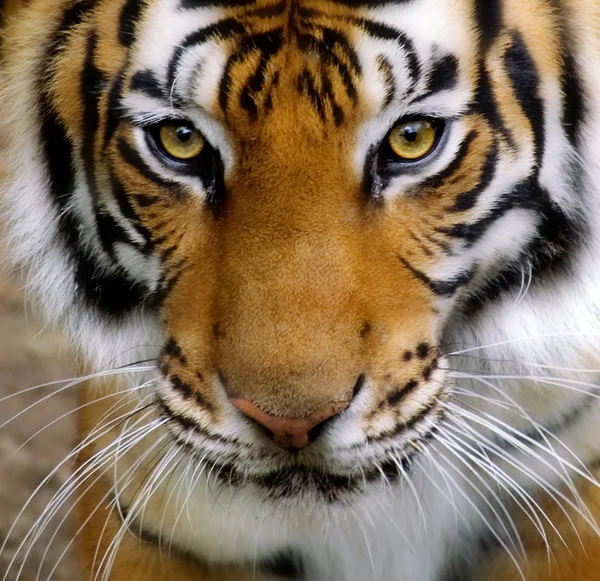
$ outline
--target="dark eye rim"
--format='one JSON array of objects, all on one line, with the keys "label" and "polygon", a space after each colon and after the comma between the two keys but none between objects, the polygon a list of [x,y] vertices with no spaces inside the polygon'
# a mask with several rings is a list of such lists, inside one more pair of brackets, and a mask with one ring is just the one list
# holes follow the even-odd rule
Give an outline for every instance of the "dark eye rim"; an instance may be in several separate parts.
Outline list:
[{"label": "dark eye rim", "polygon": [[[390,129],[382,142],[380,149],[380,158],[392,167],[397,166],[412,166],[416,164],[421,164],[433,156],[437,151],[441,142],[446,129],[446,120],[434,117],[415,115],[400,118]],[[390,137],[393,131],[401,124],[406,124],[417,121],[426,121],[431,123],[436,132],[435,141],[431,149],[423,156],[413,159],[404,159],[394,152],[390,143]]]},{"label": "dark eye rim", "polygon": [[[185,172],[198,165],[206,156],[211,154],[212,149],[203,134],[190,121],[183,119],[165,119],[145,127],[146,142],[155,156],[159,158],[165,165],[169,166],[176,171]],[[204,140],[204,147],[198,155],[188,159],[183,159],[172,156],[164,147],[161,140],[160,135],[161,128],[166,125],[178,125],[187,127],[200,133]]]}]

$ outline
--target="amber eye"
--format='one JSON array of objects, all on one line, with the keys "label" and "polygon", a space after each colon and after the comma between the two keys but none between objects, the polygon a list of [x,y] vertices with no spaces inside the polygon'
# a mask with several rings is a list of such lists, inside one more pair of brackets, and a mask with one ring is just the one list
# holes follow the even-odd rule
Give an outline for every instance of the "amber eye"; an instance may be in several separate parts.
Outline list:
[{"label": "amber eye", "polygon": [[434,121],[425,119],[413,119],[400,122],[394,127],[389,135],[389,144],[393,153],[399,158],[405,161],[417,161],[427,156],[436,146],[438,139],[438,127]]},{"label": "amber eye", "polygon": [[189,125],[182,123],[165,123],[160,128],[159,135],[161,146],[168,155],[178,160],[188,161],[198,156],[203,150],[205,145],[205,141],[201,133]]}]

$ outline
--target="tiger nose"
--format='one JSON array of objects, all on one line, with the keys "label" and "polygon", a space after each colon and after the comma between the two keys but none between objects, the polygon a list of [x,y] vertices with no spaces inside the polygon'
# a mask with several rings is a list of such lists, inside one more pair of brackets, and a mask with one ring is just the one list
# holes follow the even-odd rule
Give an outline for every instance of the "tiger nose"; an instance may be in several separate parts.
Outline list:
[{"label": "tiger nose", "polygon": [[232,404],[245,415],[264,427],[273,435],[275,443],[286,449],[301,449],[306,447],[311,443],[310,432],[328,419],[338,414],[348,407],[349,401],[332,402],[305,418],[290,418],[271,415],[249,400],[236,398],[229,398]]}]

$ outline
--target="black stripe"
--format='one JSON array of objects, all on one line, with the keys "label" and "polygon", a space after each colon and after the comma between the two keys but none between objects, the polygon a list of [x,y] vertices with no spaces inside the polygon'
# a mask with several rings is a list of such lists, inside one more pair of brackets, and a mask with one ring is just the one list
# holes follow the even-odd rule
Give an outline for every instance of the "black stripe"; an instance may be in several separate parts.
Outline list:
[{"label": "black stripe", "polygon": [[119,22],[118,37],[121,44],[126,47],[130,47],[135,39],[135,32],[137,23],[141,16],[143,8],[145,4],[144,0],[127,0],[121,12]]},{"label": "black stripe", "polygon": [[245,27],[234,18],[227,18],[196,31],[187,36],[175,50],[169,62],[167,76],[167,86],[169,89],[172,87],[176,77],[178,67],[188,51],[214,39],[227,39],[235,35],[244,35],[246,31]]},{"label": "black stripe", "polygon": [[497,135],[501,135],[512,150],[517,151],[517,147],[512,132],[505,123],[499,111],[498,105],[494,94],[490,77],[486,67],[485,61],[481,60],[479,67],[478,83],[474,101],[474,109],[486,118]]},{"label": "black stripe", "polygon": [[583,84],[579,73],[578,66],[575,58],[572,54],[567,53],[564,58],[561,84],[563,100],[562,125],[569,140],[574,147],[579,147],[580,132],[586,113]]},{"label": "black stripe", "polygon": [[123,67],[114,79],[107,100],[107,105],[106,120],[103,139],[105,148],[107,147],[110,140],[115,133],[119,125],[123,120],[124,114],[121,107],[121,98],[124,82],[125,72]]},{"label": "black stripe", "polygon": [[[297,37],[298,45],[299,49],[307,54],[318,53],[322,62],[336,69],[345,87],[348,96],[354,104],[358,102],[358,93],[354,81],[354,75],[360,75],[360,68],[356,69],[352,64],[352,69],[334,53],[333,53],[328,45],[316,37],[309,34],[299,33]],[[353,59],[350,59],[351,64]]]},{"label": "black stripe", "polygon": [[495,176],[496,168],[498,161],[498,150],[495,142],[490,148],[486,156],[486,159],[481,171],[480,181],[474,188],[457,196],[453,205],[446,209],[451,212],[464,212],[473,208],[476,204],[480,196],[489,186],[492,182]]},{"label": "black stripe", "polygon": [[395,5],[410,4],[415,0],[331,0],[332,2],[354,8],[361,7],[367,7],[371,8],[387,6],[391,4]]},{"label": "black stripe", "polygon": [[122,137],[118,139],[117,146],[118,150],[125,162],[137,169],[142,176],[148,180],[166,189],[171,193],[179,196],[183,194],[183,188],[178,184],[165,180],[154,172],[142,159],[137,151]]},{"label": "black stripe", "polygon": [[502,8],[503,0],[475,0],[475,14],[476,20],[480,33],[480,44],[484,52],[488,49],[501,32],[503,27],[503,13]]},{"label": "black stripe", "polygon": [[381,40],[391,40],[396,42],[406,54],[408,63],[409,71],[413,84],[419,80],[422,71],[414,44],[410,38],[401,31],[383,23],[361,18],[354,21],[368,34],[372,37]]},{"label": "black stripe", "polygon": [[[257,51],[260,51],[260,60],[265,62],[265,66],[281,49],[283,45],[283,29],[278,28],[264,33],[243,38],[236,51],[233,52],[225,65],[219,89],[219,103],[222,110],[226,115],[228,106],[230,94],[231,77],[234,67],[245,60],[249,55]],[[253,111],[254,99],[251,104],[246,100],[243,104],[249,108],[246,109],[252,117]]]},{"label": "black stripe", "polygon": [[266,82],[266,77],[268,69],[268,60],[261,58],[255,71],[246,83],[240,94],[239,100],[241,108],[247,112],[251,121],[256,121],[258,117],[258,106],[257,102],[260,92],[263,88]]},{"label": "black stripe", "polygon": [[534,62],[520,33],[515,31],[512,35],[512,42],[503,55],[504,65],[516,98],[530,123],[533,133],[538,165],[538,172],[543,159],[545,144],[544,107],[539,92],[539,76]]},{"label": "black stripe", "polygon": [[385,97],[383,107],[386,108],[393,102],[396,96],[396,80],[393,71],[393,66],[385,55],[378,55],[376,61],[380,73],[383,78],[385,89]]},{"label": "black stripe", "polygon": [[41,72],[41,78],[47,80],[52,73],[51,65],[68,38],[71,30],[77,26],[93,11],[100,0],[80,0],[64,11],[61,21],[47,48],[44,60],[44,65]]},{"label": "black stripe", "polygon": [[451,278],[446,280],[433,280],[423,272],[414,267],[404,258],[400,256],[399,260],[415,277],[421,281],[437,296],[444,298],[451,298],[461,288],[467,286],[474,276],[474,271],[462,271]]},{"label": "black stripe", "polygon": [[187,9],[203,8],[217,6],[215,7],[234,8],[254,5],[257,0],[181,0],[181,7]]},{"label": "black stripe", "polygon": [[147,70],[137,71],[132,77],[129,90],[143,93],[150,97],[158,99],[165,99],[165,93],[160,82],[151,70],[145,69]]},{"label": "black stripe", "polygon": [[99,239],[105,252],[114,260],[116,256],[114,248],[115,243],[130,244],[130,239],[126,232],[106,210],[96,207],[94,216]]},{"label": "black stripe", "polygon": [[321,81],[322,83],[322,89],[324,97],[329,103],[331,107],[335,125],[338,127],[342,125],[345,119],[345,115],[343,109],[337,104],[333,90],[333,86],[327,74],[323,73]]},{"label": "black stripe", "polygon": [[106,88],[106,76],[95,64],[95,57],[98,39],[97,34],[93,30],[88,36],[85,61],[80,78],[83,107],[83,124],[82,129],[83,139],[82,152],[88,189],[91,196],[96,200],[97,196],[95,178],[95,138],[99,125],[99,116],[98,105],[101,93]]},{"label": "black stripe", "polygon": [[325,109],[322,95],[319,92],[316,88],[313,76],[306,68],[298,77],[298,91],[301,95],[306,94],[309,98],[313,106],[317,111],[318,114],[322,121],[326,121],[325,113]]},{"label": "black stripe", "polygon": [[[135,196],[131,196],[125,189],[111,167],[111,182],[112,194],[117,203],[122,215],[127,219],[130,224],[145,241],[142,245],[131,240],[129,242],[134,245],[145,255],[149,255],[152,251],[154,247],[152,234],[141,222],[137,213],[131,204],[131,197],[134,197],[139,204],[140,195]],[[147,196],[142,195],[145,199]]]},{"label": "black stripe", "polygon": [[485,218],[465,230],[472,245],[482,236],[493,223],[514,206],[530,210],[542,219],[533,238],[514,261],[507,265],[477,288],[461,309],[466,316],[472,316],[487,304],[491,304],[502,294],[520,287],[522,283],[522,268],[528,261],[531,265],[534,284],[549,276],[569,276],[572,258],[585,238],[588,228],[584,221],[575,222],[558,206],[550,198],[548,193],[539,183],[535,175],[515,186],[504,201]]},{"label": "black stripe", "polygon": [[454,175],[460,168],[469,155],[471,146],[474,140],[478,137],[478,133],[476,130],[472,130],[465,138],[461,144],[457,153],[451,163],[442,170],[422,182],[422,188],[427,189],[439,188],[446,180]]},{"label": "black stripe", "polygon": [[435,93],[455,88],[458,81],[458,59],[453,55],[447,55],[434,62],[428,77],[427,87],[425,95],[420,96],[420,99]]},{"label": "black stripe", "polygon": [[333,51],[337,48],[341,49],[344,55],[348,60],[353,73],[357,75],[362,75],[362,67],[356,51],[346,36],[330,28],[325,27],[321,27],[322,41],[322,46],[326,49],[325,52],[329,54],[333,54]]}]

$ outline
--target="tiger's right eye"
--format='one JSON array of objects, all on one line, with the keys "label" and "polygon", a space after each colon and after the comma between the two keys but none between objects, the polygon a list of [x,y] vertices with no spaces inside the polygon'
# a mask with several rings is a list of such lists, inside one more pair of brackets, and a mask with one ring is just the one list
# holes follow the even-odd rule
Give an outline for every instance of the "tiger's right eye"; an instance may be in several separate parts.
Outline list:
[{"label": "tiger's right eye", "polygon": [[158,134],[161,147],[165,153],[176,160],[186,162],[190,161],[199,156],[202,152],[205,146],[205,140],[201,133],[189,124],[178,122],[168,122],[161,125]]}]

